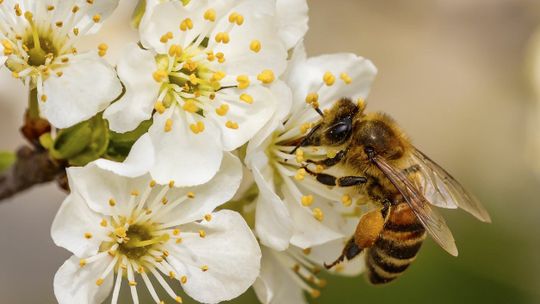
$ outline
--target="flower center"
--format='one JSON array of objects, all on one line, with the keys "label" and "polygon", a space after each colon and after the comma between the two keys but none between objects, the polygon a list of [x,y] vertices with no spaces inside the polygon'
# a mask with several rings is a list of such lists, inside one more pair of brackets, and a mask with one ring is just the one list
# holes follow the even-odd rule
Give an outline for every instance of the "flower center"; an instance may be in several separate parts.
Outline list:
[{"label": "flower center", "polygon": [[117,237],[119,244],[118,251],[129,259],[132,260],[139,260],[145,256],[147,256],[150,250],[154,249],[158,250],[161,243],[166,242],[169,238],[169,234],[164,234],[157,236],[153,235],[153,227],[148,224],[143,225],[131,225],[126,232],[123,228],[118,229]]}]

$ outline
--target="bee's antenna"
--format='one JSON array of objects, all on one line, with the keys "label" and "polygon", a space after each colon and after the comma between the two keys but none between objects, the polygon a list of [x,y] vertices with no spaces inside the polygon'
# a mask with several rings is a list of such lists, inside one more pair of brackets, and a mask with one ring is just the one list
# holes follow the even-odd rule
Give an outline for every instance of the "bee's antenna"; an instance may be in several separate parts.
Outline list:
[{"label": "bee's antenna", "polygon": [[308,143],[311,138],[312,135],[320,128],[320,124],[318,124],[310,130],[310,131],[295,147],[289,154],[294,154],[300,147],[306,145],[304,144]]},{"label": "bee's antenna", "polygon": [[324,114],[319,107],[316,107],[314,106],[315,111],[322,117],[324,118]]}]

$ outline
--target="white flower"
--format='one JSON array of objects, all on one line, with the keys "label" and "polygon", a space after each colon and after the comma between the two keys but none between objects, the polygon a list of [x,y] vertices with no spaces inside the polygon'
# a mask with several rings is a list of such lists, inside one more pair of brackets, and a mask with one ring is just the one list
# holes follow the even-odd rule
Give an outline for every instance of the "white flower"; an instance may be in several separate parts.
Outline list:
[{"label": "white flower", "polygon": [[118,0],[34,1],[24,1],[6,0],[0,2],[0,64],[5,64],[15,77],[20,78],[32,88],[37,88],[40,109],[43,116],[49,120],[55,127],[66,128],[91,117],[103,110],[122,93],[122,88],[114,70],[97,54],[106,52],[106,45],[99,45],[99,51],[78,54],[74,44],[81,35],[95,32],[104,18],[111,14],[118,4]]},{"label": "white flower", "polygon": [[292,49],[301,41],[308,30],[308,23],[309,19],[308,14],[308,7],[307,0],[276,0],[276,12],[279,23],[279,33],[280,37],[284,42],[287,48],[288,49]]},{"label": "white flower", "polygon": [[223,151],[231,151],[246,143],[272,116],[280,102],[271,91],[288,89],[276,79],[285,71],[287,53],[285,47],[278,37],[278,27],[275,17],[275,6],[273,1],[228,0],[224,1],[190,1],[186,6],[178,1],[165,2],[154,6],[146,20],[141,23],[140,32],[143,49],[134,44],[128,47],[125,56],[118,64],[118,72],[127,90],[125,95],[105,111],[105,116],[109,121],[112,129],[121,133],[134,129],[141,121],[154,117],[149,132],[156,154],[156,162],[150,173],[161,184],[173,179],[178,185],[189,186],[204,183],[212,177],[219,167]]},{"label": "white flower", "polygon": [[236,191],[241,179],[241,168],[238,158],[226,153],[219,172],[209,184],[190,188],[176,188],[172,185],[160,186],[147,175],[136,178],[123,177],[103,169],[92,163],[83,168],[68,168],[68,175],[72,192],[61,206],[52,226],[52,236],[56,244],[69,250],[74,254],[58,271],[54,280],[55,295],[60,303],[100,303],[112,293],[112,302],[117,303],[122,282],[126,277],[134,303],[138,303],[138,287],[143,283],[155,302],[160,303],[156,287],[152,285],[151,277],[158,283],[167,295],[178,302],[183,301],[173,290],[172,283],[181,285],[185,292],[199,302],[212,303],[233,299],[243,293],[255,280],[259,272],[261,253],[256,240],[246,223],[238,213],[226,210],[214,212],[215,208],[230,199]]},{"label": "white flower", "polygon": [[356,195],[353,188],[328,188],[319,183],[303,169],[305,159],[334,155],[337,151],[328,150],[323,147],[298,149],[295,154],[289,154],[295,147],[286,143],[305,135],[319,117],[315,110],[306,104],[306,100],[311,102],[316,98],[322,109],[327,109],[336,101],[343,97],[365,100],[377,70],[370,61],[352,54],[333,54],[306,59],[301,45],[296,51],[286,76],[286,81],[293,91],[293,103],[290,111],[284,110],[271,121],[250,143],[247,150],[246,163],[251,168],[260,193],[257,199],[255,229],[262,243],[277,250],[285,250],[290,243],[301,248],[307,248],[351,236],[351,231],[343,231],[344,224],[352,218],[357,221],[361,210],[353,200]]},{"label": "white flower", "polygon": [[[323,263],[333,259],[340,254],[344,243],[340,241],[336,241],[303,250],[297,247],[291,247],[285,251],[277,251],[262,245],[262,251],[261,272],[253,287],[261,303],[266,304],[291,304],[308,303],[304,297],[305,291],[313,298],[319,297],[321,293],[321,288],[325,287],[326,281],[318,277],[318,275],[322,268]],[[363,272],[365,265],[363,255],[346,264],[340,265],[331,272],[343,275],[351,276],[355,276]]]}]

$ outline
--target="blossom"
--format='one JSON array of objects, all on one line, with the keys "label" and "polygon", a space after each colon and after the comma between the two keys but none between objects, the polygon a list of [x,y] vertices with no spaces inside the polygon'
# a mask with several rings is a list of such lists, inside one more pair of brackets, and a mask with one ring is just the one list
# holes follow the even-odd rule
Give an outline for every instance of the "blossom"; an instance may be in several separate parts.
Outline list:
[{"label": "blossom", "polygon": [[60,303],[100,303],[112,293],[112,302],[117,303],[122,282],[127,278],[133,302],[138,303],[138,287],[143,283],[156,303],[161,301],[150,277],[154,278],[169,297],[181,304],[182,300],[174,291],[171,284],[180,284],[186,293],[199,302],[214,303],[232,299],[243,293],[255,280],[259,272],[261,253],[256,240],[246,223],[238,213],[226,210],[218,211],[213,210],[231,198],[237,189],[241,179],[241,168],[238,158],[226,153],[219,172],[208,184],[189,188],[177,188],[172,184],[160,186],[146,174],[139,177],[125,177],[101,168],[94,162],[83,168],[69,168],[67,172],[72,192],[63,203],[54,221],[51,233],[56,244],[72,252],[73,256],[64,263],[58,271],[54,280],[55,295]]},{"label": "blossom", "polygon": [[124,57],[118,64],[118,73],[126,88],[126,94],[104,112],[104,116],[114,131],[125,132],[133,129],[142,121],[153,117],[153,123],[148,132],[156,151],[155,164],[149,172],[158,183],[165,183],[172,179],[179,185],[189,186],[204,183],[212,177],[219,167],[224,151],[232,151],[245,143],[259,131],[272,116],[280,102],[272,92],[289,90],[277,79],[285,69],[287,53],[285,47],[279,38],[275,16],[275,6],[273,1],[228,0],[224,1],[171,1],[157,4],[148,12],[139,29],[143,49],[134,44],[128,47]]},{"label": "blossom", "polygon": [[65,128],[90,118],[107,107],[122,91],[122,87],[113,68],[99,56],[105,54],[107,46],[101,43],[95,52],[78,53],[74,45],[81,36],[95,32],[107,16],[111,14],[118,4],[118,0],[35,1],[24,1],[6,0],[0,2],[0,11],[2,15],[0,22],[0,64],[5,64],[14,77],[21,79],[31,87],[37,89],[41,114],[49,120],[54,127]]},{"label": "blossom", "polygon": [[[301,248],[308,248],[350,236],[352,231],[343,231],[347,221],[353,218],[357,221],[366,200],[362,200],[353,188],[329,188],[322,185],[306,172],[304,160],[309,158],[332,157],[337,151],[322,147],[300,148],[292,155],[295,140],[306,134],[318,120],[318,114],[306,102],[319,104],[321,109],[327,109],[338,99],[346,97],[364,101],[377,71],[370,61],[352,54],[332,54],[306,59],[302,47],[295,49],[295,55],[285,76],[286,82],[292,89],[293,101],[289,111],[283,110],[250,142],[247,150],[246,163],[251,169],[260,193],[256,202],[255,229],[262,243],[267,246],[279,250],[287,249],[290,243]],[[319,171],[326,169],[318,166],[312,170]]]},{"label": "blossom", "polygon": [[[319,297],[321,293],[321,288],[326,287],[326,280],[319,277],[318,275],[324,262],[334,259],[339,255],[344,243],[338,240],[319,246],[311,248],[303,249],[293,246],[284,251],[278,251],[268,247],[262,246],[261,272],[253,287],[261,303],[266,304],[290,304],[307,303],[304,294],[307,293],[313,298]],[[363,255],[347,263],[339,266],[331,272],[342,275],[355,276],[364,271],[365,265]]]}]

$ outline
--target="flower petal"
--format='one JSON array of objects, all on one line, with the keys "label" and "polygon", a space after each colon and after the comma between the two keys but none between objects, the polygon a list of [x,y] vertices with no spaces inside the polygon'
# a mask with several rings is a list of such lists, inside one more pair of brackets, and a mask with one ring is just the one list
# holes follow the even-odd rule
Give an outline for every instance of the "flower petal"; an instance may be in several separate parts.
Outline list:
[{"label": "flower petal", "polygon": [[104,159],[99,159],[94,162],[99,168],[111,171],[119,175],[130,177],[138,177],[149,172],[154,163],[155,159],[154,147],[148,134],[143,134],[132,147],[130,152],[127,157],[122,163]]},{"label": "flower petal", "polygon": [[[265,0],[259,1],[244,1],[240,4],[232,8],[231,12],[235,12],[244,16],[244,23],[240,26],[235,26],[229,31],[230,42],[226,44],[216,44],[214,48],[215,53],[221,52],[225,55],[226,61],[222,64],[216,66],[217,69],[221,69],[228,74],[235,75],[257,75],[266,69],[271,69],[275,75],[277,77],[283,73],[286,67],[287,51],[284,44],[279,37],[278,25],[275,16],[275,1]],[[228,18],[222,18],[216,26],[210,35],[210,46],[216,43],[214,39],[217,34],[221,32],[226,32],[230,25]],[[261,48],[256,52],[251,49],[251,44],[255,41],[259,41]]]},{"label": "flower petal", "polygon": [[[71,167],[67,169],[67,174],[70,186],[73,192],[78,192],[91,209],[99,213],[107,215],[118,214],[118,210],[128,210],[124,209],[131,198],[131,193],[135,190],[141,191],[147,187],[150,181],[150,177],[146,175],[136,178],[128,178],[116,174],[108,170],[103,169],[99,167],[94,163],[90,163],[84,167]],[[114,207],[109,204],[110,199],[114,199],[117,203]]]},{"label": "flower petal", "polygon": [[293,304],[308,303],[305,299],[303,291],[296,281],[294,281],[289,273],[291,269],[287,268],[284,264],[279,261],[278,255],[285,255],[285,252],[277,252],[269,248],[262,246],[262,250],[261,271],[259,276],[253,287],[258,298],[263,304]]},{"label": "flower petal", "polygon": [[[209,181],[218,171],[223,156],[223,152],[219,129],[206,119],[205,129],[202,133],[194,134],[190,129],[184,118],[179,115],[185,115],[178,110],[172,108],[163,114],[154,114],[154,122],[149,131],[156,153],[156,161],[154,166],[151,171],[152,177],[159,183],[164,184],[174,180],[176,186],[190,186],[199,185]],[[170,132],[164,132],[164,127],[170,116],[172,124]]]},{"label": "flower petal", "polygon": [[[107,239],[107,231],[99,226],[102,219],[100,215],[90,209],[81,196],[77,193],[73,192],[65,199],[56,215],[51,228],[51,236],[56,245],[67,249],[79,257],[92,255],[96,254],[102,241]],[[86,238],[84,233],[91,233],[91,238]]]},{"label": "flower petal", "polygon": [[225,153],[219,171],[209,182],[199,186],[187,188],[171,189],[168,195],[172,201],[176,197],[180,196],[178,193],[194,192],[195,197],[181,204],[171,211],[155,219],[157,222],[168,223],[173,222],[178,225],[195,221],[204,217],[204,215],[209,214],[219,206],[230,200],[236,192],[242,180],[242,165],[239,159],[235,156],[229,153]]},{"label": "flower petal", "polygon": [[[208,113],[208,116],[213,118],[221,129],[223,145],[226,151],[234,150],[244,144],[254,136],[269,120],[275,112],[276,108],[280,102],[272,92],[268,88],[260,86],[253,86],[241,92],[250,95],[254,100],[252,104],[248,104],[239,100],[240,90],[227,91],[231,93],[218,95],[218,99],[228,100],[232,99],[233,101],[228,103],[229,110],[226,116],[220,116],[214,112]],[[225,123],[230,120],[238,123],[238,129],[232,129],[227,127]]]},{"label": "flower petal", "polygon": [[252,170],[255,181],[260,191],[256,203],[256,213],[255,230],[262,244],[277,250],[285,250],[289,245],[293,232],[293,223],[291,217],[287,208],[283,201],[276,195],[272,188],[262,176],[258,168],[253,167]]},{"label": "flower petal", "polygon": [[119,100],[106,109],[103,117],[109,121],[110,129],[116,132],[125,132],[133,130],[143,121],[151,118],[153,107],[159,92],[160,84],[154,80],[152,75],[157,69],[154,54],[149,51],[143,50],[136,44],[130,44],[126,49],[118,64],[118,75],[125,86],[126,92]]},{"label": "flower petal", "polygon": [[[106,18],[109,17],[118,6],[119,0],[105,0],[94,1],[90,6],[86,0],[78,0],[74,1],[57,1],[51,20],[61,20],[68,21],[68,17],[72,15],[72,10],[74,5],[84,8],[77,13],[83,16],[79,16],[78,21],[72,26],[80,29],[89,28],[87,32],[88,34],[96,33],[100,28]],[[99,15],[101,21],[96,23],[92,18],[97,15]],[[48,12],[44,8],[41,12]],[[42,3],[46,5],[50,3]]]},{"label": "flower petal", "polygon": [[[212,220],[208,222],[201,222],[200,226],[207,232],[206,238],[188,238],[183,241],[181,246],[170,249],[168,260],[178,273],[186,273],[187,283],[183,285],[185,292],[195,300],[205,303],[216,303],[236,298],[247,290],[253,283],[259,274],[261,254],[259,246],[249,227],[237,212],[223,210],[212,214]],[[200,267],[204,265],[208,267],[207,271],[202,271]]]},{"label": "flower petal", "polygon": [[87,265],[84,267],[79,267],[79,257],[73,256],[60,267],[54,278],[54,292],[57,299],[60,304],[70,304],[74,303],[81,304],[97,304],[101,303],[107,298],[111,291],[113,286],[113,277],[112,273],[107,276],[101,286],[97,286],[96,282],[108,266],[109,258],[103,259]]},{"label": "flower petal", "polygon": [[279,35],[288,50],[289,49],[293,48],[304,36],[308,30],[308,6],[306,0],[276,0],[276,13],[279,23]]},{"label": "flower petal", "polygon": [[40,109],[45,117],[57,128],[66,128],[90,118],[107,107],[110,103],[120,95],[122,91],[122,86],[113,68],[95,53],[88,53],[74,56],[69,65],[62,70],[63,74],[60,78],[53,74],[44,82],[44,93],[48,98],[46,102],[40,102]]}]

